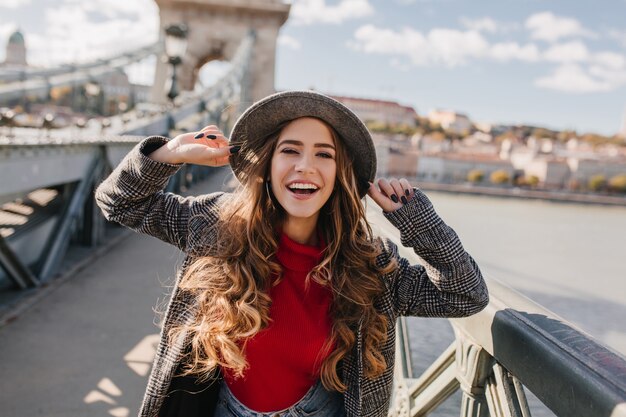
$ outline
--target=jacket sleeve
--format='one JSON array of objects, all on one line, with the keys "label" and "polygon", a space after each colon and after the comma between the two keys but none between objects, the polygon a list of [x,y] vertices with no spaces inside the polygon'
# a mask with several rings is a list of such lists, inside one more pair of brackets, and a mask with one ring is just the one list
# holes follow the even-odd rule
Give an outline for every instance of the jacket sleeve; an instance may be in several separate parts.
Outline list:
[{"label": "jacket sleeve", "polygon": [[410,265],[409,261],[399,255],[397,246],[388,239],[383,241],[383,251],[377,261],[383,266],[395,258],[397,262],[397,268],[385,277],[392,296],[393,307],[397,316],[461,317],[471,315],[480,311],[489,303],[488,291],[480,270],[474,260],[464,249],[456,233],[438,216],[426,195],[416,188],[415,195],[409,203],[397,210],[383,214],[400,232],[402,246],[411,247],[421,260],[421,264]]},{"label": "jacket sleeve", "polygon": [[95,198],[106,219],[116,222],[137,232],[153,236],[176,246],[183,251],[187,251],[190,229],[190,220],[195,216],[211,214],[216,217],[217,208],[211,207],[222,192],[196,197],[183,197],[176,194],[163,192],[168,180],[182,166],[158,162],[150,159],[146,155],[166,143],[167,138],[154,136],[145,139],[135,146],[116,168],[98,187],[95,192]]}]

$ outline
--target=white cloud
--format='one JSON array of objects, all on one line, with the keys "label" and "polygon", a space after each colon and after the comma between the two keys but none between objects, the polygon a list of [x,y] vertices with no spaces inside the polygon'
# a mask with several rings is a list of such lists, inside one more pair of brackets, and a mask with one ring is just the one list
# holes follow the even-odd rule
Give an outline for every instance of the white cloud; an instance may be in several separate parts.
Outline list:
[{"label": "white cloud", "polygon": [[370,24],[362,26],[355,32],[352,40],[348,42],[348,47],[365,53],[390,56],[390,66],[405,72],[412,67],[438,66],[457,67],[476,60],[492,60],[500,62],[519,61],[529,63],[554,63],[559,64],[551,73],[534,81],[534,85],[540,88],[570,93],[590,93],[612,91],[626,84],[626,56],[610,51],[592,53],[582,41],[564,42],[550,45],[543,51],[534,43],[503,42],[491,44],[476,30],[463,31],[443,28],[434,29],[427,33],[423,33],[408,27],[396,30],[376,27]]},{"label": "white cloud", "polygon": [[613,29],[608,32],[608,36],[613,39],[617,40],[622,46],[626,48],[626,31],[619,30],[615,29]]},{"label": "white cloud", "polygon": [[555,69],[552,74],[535,80],[535,85],[542,88],[560,91],[570,93],[582,93],[605,92],[614,89],[615,85],[610,82],[607,78],[601,79],[595,78],[584,70],[581,66],[574,64],[565,64]]},{"label": "white cloud", "polygon": [[[158,36],[158,11],[156,6],[151,0],[135,0],[126,5],[121,0],[93,0],[89,2],[79,2],[75,0],[70,0],[60,6],[46,10],[44,17],[44,25],[45,31],[41,34],[29,34],[27,38],[28,44],[29,62],[38,65],[51,65],[70,62],[84,62],[116,54],[155,42]],[[92,12],[108,9],[106,19],[95,19]]]},{"label": "white cloud", "polygon": [[277,40],[277,43],[282,46],[295,50],[297,50],[301,49],[301,43],[296,39],[290,36],[286,35],[280,35]]},{"label": "white cloud", "polygon": [[490,52],[490,56],[494,59],[501,62],[507,62],[513,60],[518,60],[526,62],[536,62],[540,60],[540,53],[538,47],[534,44],[527,44],[522,46],[515,42],[503,42],[492,45]]},{"label": "white cloud", "polygon": [[623,55],[609,51],[602,52],[596,53],[591,57],[591,61],[599,65],[608,69],[617,70],[621,70],[626,69],[626,57]]},{"label": "white cloud", "polygon": [[581,42],[571,42],[552,47],[544,53],[544,59],[562,64],[553,71],[550,75],[536,80],[535,85],[544,88],[571,93],[592,93],[613,91],[626,85],[626,56],[610,51],[604,51],[591,54]]},{"label": "white cloud", "polygon": [[4,23],[0,24],[0,39],[4,42],[1,44],[5,45],[8,38],[17,28],[17,26],[13,23]]},{"label": "white cloud", "polygon": [[589,73],[594,76],[603,80],[611,85],[611,90],[618,88],[626,84],[626,69],[621,69],[609,68],[602,66],[593,66],[589,69]]},{"label": "white cloud", "polygon": [[542,12],[531,15],[525,22],[525,26],[531,33],[531,39],[544,40],[550,42],[554,42],[562,38],[579,36],[594,38],[598,36],[593,32],[583,27],[579,21],[573,18],[555,16],[552,12]]},{"label": "white cloud", "polygon": [[561,44],[556,44],[552,46],[544,52],[543,56],[546,61],[561,63],[582,62],[588,60],[590,55],[586,46],[581,41],[574,41]]},{"label": "white cloud", "polygon": [[307,25],[324,23],[327,24],[339,24],[345,21],[369,16],[373,14],[374,10],[368,0],[342,0],[336,5],[327,5],[325,0],[295,0],[292,5],[290,13],[290,17],[295,25]]},{"label": "white cloud", "polygon": [[20,7],[25,6],[31,3],[31,0],[4,0],[0,1],[0,8],[15,9]]},{"label": "white cloud", "polygon": [[471,19],[464,17],[460,18],[460,23],[467,29],[481,32],[494,33],[498,31],[499,27],[498,23],[490,17],[486,17],[478,19]]},{"label": "white cloud", "polygon": [[372,25],[366,25],[359,28],[354,35],[354,39],[347,44],[352,48],[366,53],[405,56],[416,66],[426,66],[439,64],[450,67],[454,67],[465,64],[469,58],[476,58],[485,55],[488,50],[488,43],[477,31],[461,31],[449,29],[433,29],[426,35],[407,27],[399,31],[378,28]]},{"label": "white cloud", "polygon": [[83,0],[74,0],[83,5],[88,12],[98,12],[110,18],[118,17],[121,15],[140,16],[145,13],[147,8],[154,9],[154,5],[148,3],[144,1],[139,1],[135,0],[131,1],[127,0],[91,0],[87,2]]}]

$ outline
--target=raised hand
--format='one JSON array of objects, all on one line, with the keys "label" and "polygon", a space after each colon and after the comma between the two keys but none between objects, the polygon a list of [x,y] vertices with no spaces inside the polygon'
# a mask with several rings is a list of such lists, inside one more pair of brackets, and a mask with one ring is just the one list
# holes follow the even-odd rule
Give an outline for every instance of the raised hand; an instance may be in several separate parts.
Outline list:
[{"label": "raised hand", "polygon": [[186,163],[211,166],[222,166],[228,164],[229,155],[237,151],[237,147],[228,146],[228,140],[219,129],[216,125],[210,125],[205,127],[200,132],[190,132],[179,135],[169,141],[165,145],[151,153],[149,157],[157,161],[174,164]]},{"label": "raised hand", "polygon": [[398,209],[409,202],[414,196],[413,188],[407,180],[403,178],[399,180],[395,178],[380,178],[371,183],[368,191],[368,195],[386,212],[390,212]]}]

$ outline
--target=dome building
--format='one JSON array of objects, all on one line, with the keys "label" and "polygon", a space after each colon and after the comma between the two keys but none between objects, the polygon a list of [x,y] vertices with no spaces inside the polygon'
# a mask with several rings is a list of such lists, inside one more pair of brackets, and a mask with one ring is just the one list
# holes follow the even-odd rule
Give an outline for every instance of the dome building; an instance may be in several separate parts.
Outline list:
[{"label": "dome building", "polygon": [[27,67],[26,54],[26,47],[24,37],[22,33],[18,29],[10,35],[6,48],[6,52],[4,66]]}]

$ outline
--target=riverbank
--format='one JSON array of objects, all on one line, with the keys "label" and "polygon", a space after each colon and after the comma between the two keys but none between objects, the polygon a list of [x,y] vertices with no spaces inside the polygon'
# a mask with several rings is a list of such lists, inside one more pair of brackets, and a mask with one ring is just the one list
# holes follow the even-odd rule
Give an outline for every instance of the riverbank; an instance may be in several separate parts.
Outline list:
[{"label": "riverbank", "polygon": [[505,188],[478,186],[471,184],[455,184],[433,183],[416,181],[420,189],[427,191],[433,191],[455,193],[501,197],[527,199],[537,199],[556,202],[602,205],[619,206],[626,207],[626,197],[591,194],[574,193],[565,191],[535,190],[521,188],[517,187],[513,188]]}]

